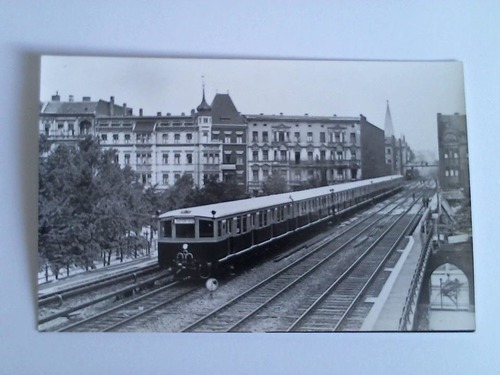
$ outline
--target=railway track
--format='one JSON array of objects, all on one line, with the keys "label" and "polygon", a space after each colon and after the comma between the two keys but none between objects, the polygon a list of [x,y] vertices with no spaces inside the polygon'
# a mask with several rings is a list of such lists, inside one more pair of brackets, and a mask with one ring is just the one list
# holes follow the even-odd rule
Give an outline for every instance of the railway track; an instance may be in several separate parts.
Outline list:
[{"label": "railway track", "polygon": [[88,313],[85,309],[102,309],[104,305],[112,304],[115,300],[138,293],[155,285],[165,282],[170,274],[168,272],[159,270],[158,266],[151,266],[139,271],[116,275],[67,289],[58,294],[52,295],[39,301],[39,316],[38,323],[40,331],[56,329],[61,323],[52,323],[59,318],[66,318],[70,317],[74,318]]},{"label": "railway track", "polygon": [[195,287],[175,281],[165,286],[141,296],[80,321],[65,327],[58,331],[63,332],[69,331],[76,332],[104,332],[113,330],[118,328],[137,319],[142,316],[180,299],[190,294],[199,289],[198,285]]},{"label": "railway track", "polygon": [[[363,226],[357,226],[355,234],[350,230],[344,232],[335,239],[344,243],[333,251],[327,244],[320,245],[315,251],[307,254],[278,273],[273,275],[210,313],[203,316],[183,329],[183,331],[208,332],[251,331],[253,327],[260,326],[259,330],[272,331],[310,330],[315,331],[331,330],[332,314],[342,315],[350,309],[352,297],[362,293],[362,286],[371,284],[365,281],[368,270],[375,264],[383,264],[375,255],[374,247],[385,248],[392,239],[393,233],[400,233],[402,224],[406,229],[411,223],[405,223],[406,214],[402,213],[392,220],[390,227],[379,234],[370,246],[361,252],[350,246],[362,233],[369,232],[382,221],[388,221],[387,216],[376,219]],[[296,302],[301,294],[304,298],[290,310],[303,313],[298,316],[283,315],[283,299]],[[315,307],[335,290],[339,290],[337,301],[321,310]],[[334,280],[332,286],[325,292],[318,296],[320,280],[330,279]],[[323,276],[315,277],[322,267]],[[357,259],[353,264],[351,260],[354,255]],[[347,240],[341,236],[351,236]],[[397,209],[395,206],[389,213]],[[364,245],[356,247],[364,249]],[[342,257],[350,259],[342,261]],[[309,326],[305,323],[309,318]],[[330,325],[325,324],[326,319]],[[347,257],[346,252],[351,253]],[[341,285],[344,290],[340,290]]]}]

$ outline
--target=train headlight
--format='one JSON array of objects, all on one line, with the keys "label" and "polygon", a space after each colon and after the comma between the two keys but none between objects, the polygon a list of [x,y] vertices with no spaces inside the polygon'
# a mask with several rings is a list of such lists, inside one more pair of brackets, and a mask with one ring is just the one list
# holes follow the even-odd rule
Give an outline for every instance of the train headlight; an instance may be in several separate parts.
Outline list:
[{"label": "train headlight", "polygon": [[183,250],[187,250],[188,248],[188,244],[184,243],[182,246]]}]

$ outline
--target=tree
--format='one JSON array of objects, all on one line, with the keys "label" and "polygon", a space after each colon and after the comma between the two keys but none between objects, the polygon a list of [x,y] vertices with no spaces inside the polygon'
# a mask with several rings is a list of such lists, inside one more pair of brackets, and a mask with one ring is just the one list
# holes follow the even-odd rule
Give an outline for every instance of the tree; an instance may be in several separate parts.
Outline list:
[{"label": "tree", "polygon": [[246,194],[244,189],[242,186],[238,185],[236,181],[232,180],[220,182],[217,177],[213,176],[205,179],[203,188],[195,188],[191,201],[192,205],[196,206],[216,203],[241,199],[245,198]]},{"label": "tree", "polygon": [[287,182],[285,178],[277,171],[273,171],[271,175],[263,184],[263,189],[264,195],[267,195],[283,193],[287,191]]},{"label": "tree", "polygon": [[[142,227],[150,223],[150,215],[142,193],[143,187],[137,181],[135,173],[129,168],[122,169],[115,162],[115,150],[102,151],[96,139],[89,137],[72,147],[61,144],[46,156],[41,157],[39,173],[39,253],[44,262],[51,267],[57,278],[61,268],[66,267],[68,273],[71,266],[80,266],[87,269],[94,267],[94,262],[102,256],[104,266],[109,264],[114,250],[121,259],[140,244],[144,245],[145,241],[140,235]],[[127,246],[134,231],[133,247]]]}]

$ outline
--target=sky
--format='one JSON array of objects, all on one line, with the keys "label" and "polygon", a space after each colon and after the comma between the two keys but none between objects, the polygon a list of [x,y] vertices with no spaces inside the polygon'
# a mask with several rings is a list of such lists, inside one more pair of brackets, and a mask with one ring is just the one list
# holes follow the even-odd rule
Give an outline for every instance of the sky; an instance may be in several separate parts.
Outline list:
[{"label": "sky", "polygon": [[463,67],[460,62],[450,61],[417,62],[306,60],[267,60],[151,58],[52,56],[43,56],[42,61],[40,95],[41,101],[48,101],[57,91],[64,101],[72,94],[77,102],[84,96],[90,96],[92,100],[115,98],[116,104],[126,103],[137,115],[141,107],[146,115],[154,115],[158,112],[175,114],[188,113],[201,103],[202,87],[205,83],[206,100],[210,103],[216,93],[229,93],[237,109],[243,114],[274,114],[324,116],[357,116],[362,113],[369,121],[383,130],[388,100],[390,108],[395,136],[404,136],[412,149],[427,156],[437,158],[437,113],[448,114],[458,113],[465,114]]}]

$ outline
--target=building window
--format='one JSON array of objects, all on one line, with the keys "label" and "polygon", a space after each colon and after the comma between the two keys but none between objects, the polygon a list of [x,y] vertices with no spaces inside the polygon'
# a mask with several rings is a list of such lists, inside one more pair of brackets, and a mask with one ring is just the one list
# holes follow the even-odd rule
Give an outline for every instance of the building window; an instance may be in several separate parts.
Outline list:
[{"label": "building window", "polygon": [[124,156],[125,164],[128,165],[130,164],[130,154],[125,154]]},{"label": "building window", "polygon": [[269,132],[265,131],[263,133],[263,142],[268,142],[269,140],[268,133]]},{"label": "building window", "polygon": [[114,161],[117,165],[119,162],[119,156],[120,155],[116,154],[114,156]]},{"label": "building window", "polygon": [[243,136],[241,135],[237,135],[237,138],[236,139],[238,144],[242,144],[243,142]]},{"label": "building window", "polygon": [[351,149],[351,158],[352,160],[356,160],[356,151],[352,151]]},{"label": "building window", "polygon": [[300,170],[296,170],[295,173],[295,180],[297,181],[301,181],[301,172]]},{"label": "building window", "polygon": [[239,155],[238,155],[236,159],[236,164],[241,165],[243,165],[243,156]]},{"label": "building window", "polygon": [[282,161],[286,161],[287,159],[287,151],[283,150],[281,151],[280,152],[280,160]]},{"label": "building window", "polygon": [[252,173],[252,180],[255,181],[259,181],[258,170],[253,170]]},{"label": "building window", "polygon": [[278,133],[279,141],[280,142],[284,142],[285,140],[285,134],[284,132],[280,132]]},{"label": "building window", "polygon": [[176,143],[180,143],[180,134],[174,134],[174,142]]},{"label": "building window", "polygon": [[125,142],[126,144],[130,143],[130,134],[125,134],[124,136]]},{"label": "building window", "polygon": [[227,164],[231,164],[231,154],[229,153],[227,154],[225,154],[224,157],[224,163]]},{"label": "building window", "polygon": [[269,159],[269,152],[268,150],[264,150],[262,151],[263,155],[263,159],[264,161],[268,161]]},{"label": "building window", "polygon": [[335,141],[336,143],[340,143],[340,134],[341,133],[337,132],[335,134]]},{"label": "building window", "polygon": [[218,141],[219,139],[219,135],[217,134],[212,134],[212,141]]},{"label": "building window", "polygon": [[117,134],[113,134],[113,143],[116,143],[114,144],[118,143],[119,139],[119,135]]},{"label": "building window", "polygon": [[326,159],[326,151],[322,150],[320,152],[320,159],[321,161],[325,161]]},{"label": "building window", "polygon": [[257,131],[253,131],[252,134],[252,142],[258,142],[258,133]]},{"label": "building window", "polygon": [[163,144],[167,144],[168,142],[168,134],[163,134],[162,137],[162,142]]},{"label": "building window", "polygon": [[320,135],[320,141],[321,143],[325,143],[326,141],[326,134],[325,132],[321,132]]},{"label": "building window", "polygon": [[313,153],[312,151],[308,151],[307,154],[308,161],[311,162],[313,161]]},{"label": "building window", "polygon": [[352,144],[356,144],[356,133],[350,133],[350,143]]},{"label": "building window", "polygon": [[187,143],[191,143],[192,141],[192,135],[191,133],[187,133],[186,136]]},{"label": "building window", "polygon": [[103,142],[107,142],[107,134],[102,134],[101,137],[101,139]]},{"label": "building window", "polygon": [[307,135],[307,142],[313,142],[313,134],[312,132],[308,132]]},{"label": "building window", "polygon": [[225,138],[224,143],[231,143],[231,136],[229,135],[225,135]]},{"label": "building window", "polygon": [[192,164],[193,161],[192,154],[188,154],[186,155],[187,159],[187,164]]},{"label": "building window", "polygon": [[337,151],[337,160],[343,160],[343,154],[340,150],[338,153]]},{"label": "building window", "polygon": [[137,142],[140,143],[149,143],[150,139],[150,134],[148,133],[137,133],[136,136]]},{"label": "building window", "polygon": [[176,182],[180,179],[181,175],[178,173],[177,172],[174,176],[174,182]]},{"label": "building window", "polygon": [[208,143],[208,132],[204,131],[203,134],[203,141],[204,143]]},{"label": "building window", "polygon": [[167,154],[163,154],[162,156],[162,160],[163,164],[168,164],[168,157],[169,155]]},{"label": "building window", "polygon": [[258,161],[258,151],[253,151],[252,154],[252,160],[254,161]]},{"label": "building window", "polygon": [[163,185],[168,185],[168,181],[169,175],[167,174],[163,174],[162,177],[162,181]]},{"label": "building window", "polygon": [[174,157],[174,164],[180,164],[180,154],[175,154]]},{"label": "building window", "polygon": [[296,132],[295,131],[294,136],[296,142],[300,142],[300,132]]},{"label": "building window", "polygon": [[267,169],[263,169],[263,180],[266,181],[267,181],[267,180],[269,176],[269,170]]}]

